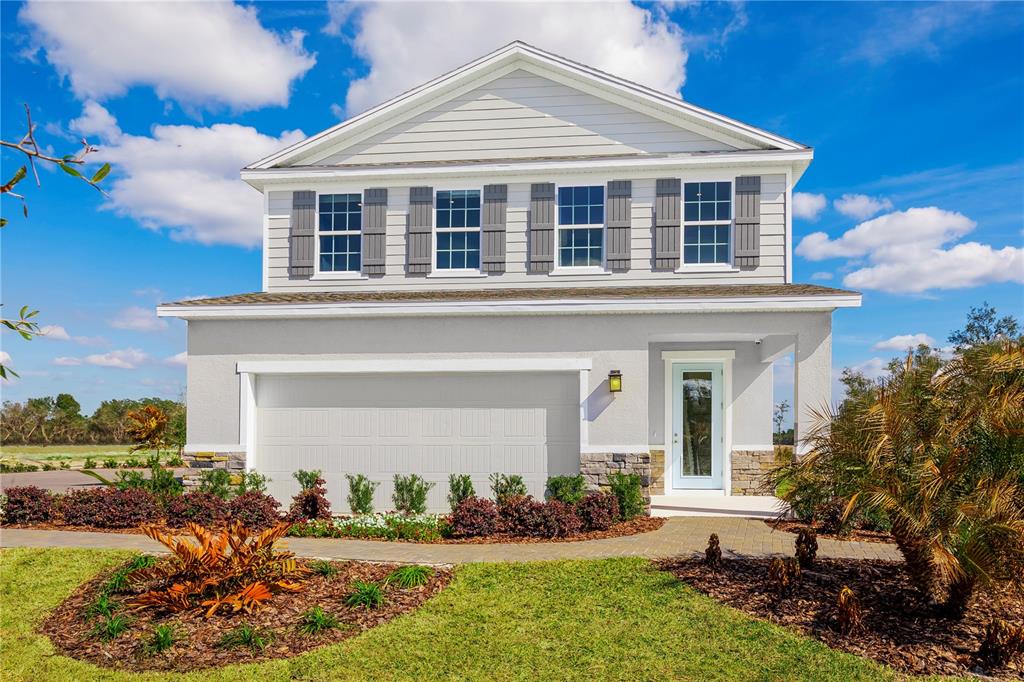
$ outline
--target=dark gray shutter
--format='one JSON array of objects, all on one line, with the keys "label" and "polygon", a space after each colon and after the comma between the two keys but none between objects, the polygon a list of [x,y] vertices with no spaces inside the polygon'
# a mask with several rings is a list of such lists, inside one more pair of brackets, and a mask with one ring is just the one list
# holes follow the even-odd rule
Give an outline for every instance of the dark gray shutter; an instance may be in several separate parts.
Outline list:
[{"label": "dark gray shutter", "polygon": [[427,273],[431,271],[432,259],[433,187],[411,187],[410,192],[410,200],[408,218],[407,251],[407,273]]},{"label": "dark gray shutter", "polygon": [[551,183],[537,183],[531,185],[531,197],[528,236],[529,259],[528,266],[528,271],[532,273],[547,273],[552,271],[554,267],[555,221],[555,210],[554,203],[555,185]]},{"label": "dark gray shutter", "polygon": [[681,181],[677,179],[658,179],[656,183],[656,191],[654,237],[654,259],[653,268],[657,270],[669,269],[674,270],[680,265],[681,214]]},{"label": "dark gray shutter", "polygon": [[760,204],[761,176],[742,176],[736,178],[735,198],[734,249],[734,264],[741,269],[753,269],[759,267],[760,243]]},{"label": "dark gray shutter", "polygon": [[607,246],[606,257],[608,268],[614,271],[628,271],[630,267],[631,255],[631,229],[632,225],[631,212],[631,181],[610,181],[607,186],[606,217],[606,240]]},{"label": "dark gray shutter", "polygon": [[364,189],[362,204],[362,272],[367,275],[385,275],[386,241],[386,227],[388,192],[386,188]]},{"label": "dark gray shutter", "polygon": [[486,185],[483,189],[483,199],[481,229],[481,245],[482,257],[481,266],[483,272],[499,274],[504,273],[506,269],[506,225],[507,203],[507,185]]},{"label": "dark gray shutter", "polygon": [[295,191],[293,195],[293,201],[290,224],[289,247],[289,278],[294,279],[309,279],[314,272],[315,260],[315,247],[317,216],[316,199],[316,191]]}]

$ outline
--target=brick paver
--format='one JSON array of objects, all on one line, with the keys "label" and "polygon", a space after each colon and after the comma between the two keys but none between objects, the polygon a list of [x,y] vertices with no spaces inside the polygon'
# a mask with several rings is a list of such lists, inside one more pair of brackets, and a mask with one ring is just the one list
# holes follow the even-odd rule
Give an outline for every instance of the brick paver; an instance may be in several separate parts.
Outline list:
[{"label": "brick paver", "polygon": [[[708,517],[676,517],[668,519],[662,528],[653,532],[624,537],[574,542],[519,544],[451,544],[439,545],[344,539],[308,538],[288,538],[287,547],[302,557],[435,564],[454,564],[475,562],[534,561],[569,559],[590,559],[627,556],[662,558],[703,551],[710,533],[718,533],[723,550],[738,554],[749,555],[792,554],[794,535],[781,531],[775,532],[762,521],[751,519]],[[1,529],[0,547],[62,547],[124,549],[152,552],[162,550],[162,546],[142,535],[22,529]],[[896,547],[890,544],[839,541],[822,538],[818,540],[820,557],[901,560]]]}]

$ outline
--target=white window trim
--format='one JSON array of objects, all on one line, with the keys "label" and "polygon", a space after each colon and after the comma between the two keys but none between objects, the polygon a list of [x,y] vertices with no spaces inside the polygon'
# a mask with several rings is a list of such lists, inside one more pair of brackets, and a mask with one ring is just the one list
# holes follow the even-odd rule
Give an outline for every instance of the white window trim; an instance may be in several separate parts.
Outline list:
[{"label": "white window trim", "polygon": [[676,490],[672,488],[672,473],[673,457],[671,441],[668,435],[672,433],[673,384],[672,373],[674,364],[709,362],[721,363],[723,367],[723,412],[722,495],[731,496],[732,415],[732,378],[733,364],[736,354],[736,350],[708,350],[706,351],[663,351],[661,355],[664,365],[664,397],[665,469],[666,495],[683,495],[692,494],[692,490]]},{"label": "white window trim", "polygon": [[[309,278],[313,281],[324,280],[345,280],[368,279],[362,272],[363,246],[363,203],[364,199],[362,191],[328,191],[322,192],[318,190],[315,197],[316,221],[316,227],[314,232],[315,246],[314,251],[315,255],[314,274]],[[360,231],[324,231],[322,236],[350,236],[358,233],[360,240],[360,269],[343,271],[321,271],[320,266],[320,243],[321,231],[319,221],[319,200],[322,195],[355,194],[359,196],[360,216]]]},{"label": "white window trim", "polygon": [[[554,216],[555,227],[554,262],[554,268],[548,275],[559,276],[578,274],[613,274],[607,268],[607,183],[599,185],[581,183],[577,184],[556,185],[555,189]],[[603,191],[603,214],[606,220],[601,224],[571,225],[560,225],[560,204],[558,200],[559,190],[564,187],[581,187],[601,186]],[[560,266],[560,234],[563,229],[567,230],[578,229],[601,229],[602,233],[601,262],[599,266],[590,265],[582,266]]]},{"label": "white window trim", "polygon": [[[735,197],[736,185],[735,178],[728,180],[708,180],[697,178],[688,180],[682,177],[680,196],[680,213],[681,221],[679,239],[680,249],[679,266],[676,270],[677,273],[716,272],[740,272],[739,268],[735,266]],[[685,219],[685,186],[688,182],[691,184],[705,182],[730,182],[730,212],[731,218],[727,221],[697,221],[688,223]],[[685,263],[685,227],[690,226],[702,226],[727,226],[729,238],[728,247],[728,261],[721,263]]]},{"label": "white window trim", "polygon": [[[483,241],[482,232],[483,210],[483,187],[466,187],[455,189],[443,188],[434,190],[431,213],[432,220],[431,267],[427,277],[431,278],[454,277],[488,277],[487,273],[482,270],[483,258]],[[478,191],[480,196],[480,226],[473,228],[443,228],[447,233],[460,232],[470,233],[476,231],[480,236],[480,268],[441,269],[437,267],[437,238],[438,234],[437,217],[437,194],[443,191],[449,192],[456,191]]]}]

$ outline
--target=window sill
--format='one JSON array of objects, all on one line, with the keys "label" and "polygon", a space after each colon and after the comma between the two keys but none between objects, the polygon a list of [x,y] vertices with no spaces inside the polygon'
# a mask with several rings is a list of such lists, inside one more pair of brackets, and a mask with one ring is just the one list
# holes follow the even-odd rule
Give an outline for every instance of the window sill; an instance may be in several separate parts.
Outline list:
[{"label": "window sill", "polygon": [[455,270],[433,270],[427,274],[427,278],[487,278],[488,274],[475,269],[457,269]]},{"label": "window sill", "polygon": [[349,272],[320,272],[316,273],[310,277],[310,281],[331,280],[367,280],[369,278],[361,272],[355,271]]},{"label": "window sill", "polygon": [[610,275],[614,273],[601,267],[587,266],[579,267],[563,267],[554,269],[548,274],[551,276],[568,276],[591,275]]},{"label": "window sill", "polygon": [[708,273],[739,273],[740,269],[730,264],[692,264],[690,265],[682,265],[675,270],[676,273],[681,274]]}]

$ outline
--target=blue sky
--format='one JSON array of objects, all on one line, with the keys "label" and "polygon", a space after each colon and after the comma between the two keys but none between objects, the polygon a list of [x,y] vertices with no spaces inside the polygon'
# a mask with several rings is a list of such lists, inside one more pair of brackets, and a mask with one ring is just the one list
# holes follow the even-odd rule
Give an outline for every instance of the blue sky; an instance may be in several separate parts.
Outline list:
[{"label": "blue sky", "polygon": [[[1024,4],[795,3],[535,4],[531,14],[509,4],[202,3],[193,5],[70,5],[4,2],[0,4],[2,33],[0,116],[3,140],[19,139],[24,130],[23,101],[31,105],[40,143],[62,153],[74,152],[83,133],[102,150],[93,157],[113,163],[105,197],[57,171],[41,170],[42,189],[23,182],[30,216],[22,219],[18,202],[3,198],[2,280],[5,311],[30,303],[51,336],[26,343],[6,333],[0,341],[21,378],[0,388],[6,401],[70,391],[90,410],[107,397],[180,396],[184,387],[184,324],[156,319],[152,308],[159,301],[260,289],[259,196],[236,179],[238,167],[400,91],[517,38],[663,89],[680,87],[686,100],[811,145],[817,158],[798,186],[795,279],[863,290],[864,308],[837,312],[834,319],[834,364],[875,371],[912,338],[943,342],[972,305],[985,301],[1021,317],[1024,307]],[[15,154],[2,153],[4,178],[22,163]],[[790,390],[781,370],[777,395]]]}]

